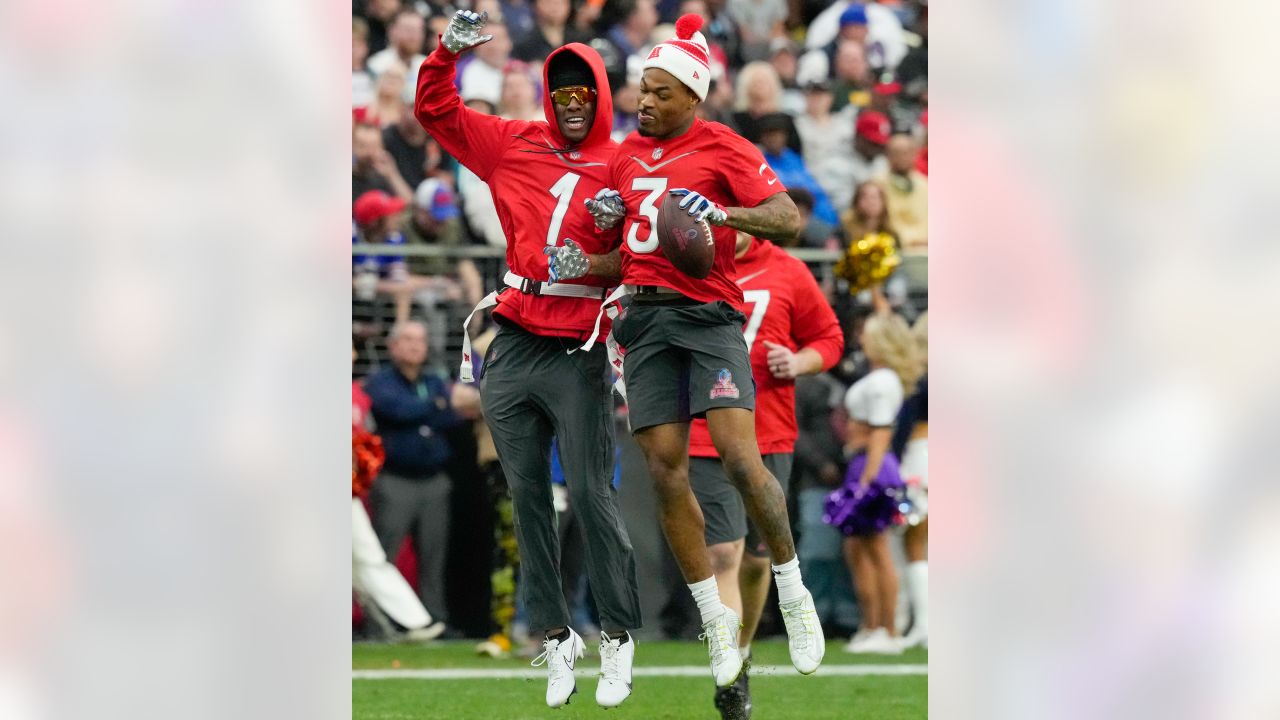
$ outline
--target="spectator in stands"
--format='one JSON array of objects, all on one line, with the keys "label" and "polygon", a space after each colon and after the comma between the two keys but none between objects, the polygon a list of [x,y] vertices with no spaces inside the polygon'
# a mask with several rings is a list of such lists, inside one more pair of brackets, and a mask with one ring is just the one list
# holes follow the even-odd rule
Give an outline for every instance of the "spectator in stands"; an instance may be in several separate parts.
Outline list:
[{"label": "spectator in stands", "polygon": [[365,4],[365,10],[364,17],[369,26],[368,52],[376,54],[388,46],[388,29],[396,15],[402,9],[401,0],[368,0]]},{"label": "spectator in stands", "polygon": [[500,99],[504,71],[510,58],[512,44],[506,25],[500,21],[491,18],[484,28],[486,34],[491,34],[493,39],[477,46],[474,51],[466,54],[458,61],[456,75],[460,94],[464,100],[482,98],[491,103],[492,107],[488,110],[488,114],[494,114]]},{"label": "spectator in stands", "polygon": [[370,492],[374,528],[386,556],[396,558],[406,537],[413,537],[419,568],[418,591],[431,617],[446,623],[448,615],[445,600],[445,564],[450,520],[449,509],[450,481],[443,469],[454,453],[444,433],[479,414],[479,396],[474,387],[458,383],[449,389],[441,379],[423,374],[427,354],[427,328],[422,322],[399,322],[389,332],[388,348],[392,364],[366,379],[365,389],[372,401],[372,414],[384,443],[386,458],[382,473]]},{"label": "spectator in stands", "polygon": [[380,76],[397,65],[401,66],[406,74],[409,90],[405,97],[411,97],[415,88],[418,69],[426,57],[422,52],[425,38],[425,19],[417,11],[405,8],[397,12],[388,32],[389,46],[369,58],[368,67],[376,76]]},{"label": "spectator in stands", "polygon": [[870,93],[872,78],[864,50],[861,44],[848,40],[837,43],[833,63],[833,90],[834,94],[833,111],[839,111],[850,105],[861,108],[869,104],[871,99]]},{"label": "spectator in stands", "polygon": [[919,44],[909,50],[896,69],[897,77],[902,84],[905,97],[915,104],[923,104],[927,98],[928,44],[928,5],[921,2],[914,29],[920,39]]},{"label": "spectator in stands", "polygon": [[814,216],[833,227],[838,221],[838,216],[825,193],[806,167],[802,158],[797,152],[786,145],[788,128],[795,128],[789,117],[783,113],[776,112],[761,117],[758,122],[761,147],[764,158],[786,188],[803,188],[813,196]]},{"label": "spectator in stands", "polygon": [[[811,48],[829,48],[831,43],[841,35],[858,38],[859,43],[863,46],[872,65],[878,69],[894,69],[907,52],[907,37],[897,13],[886,3],[872,1],[866,3],[838,0],[819,13],[810,24],[806,36],[806,47]],[[850,10],[859,5],[861,10]]]},{"label": "spectator in stands", "polygon": [[898,232],[904,251],[927,252],[928,232],[928,219],[927,178],[914,168],[920,147],[912,136],[905,134],[896,134],[890,140],[887,147],[889,171],[883,179],[886,193],[886,203],[890,220]]},{"label": "spectator in stands", "polygon": [[366,65],[368,47],[369,25],[363,18],[353,16],[352,29],[352,108],[365,107],[371,103],[374,96],[374,80]]},{"label": "spectator in stands", "polygon": [[[675,18],[688,14],[697,14],[703,18],[703,32],[708,42],[709,57],[713,80],[724,80],[730,68],[729,55],[730,49],[736,48],[737,39],[736,28],[731,22],[717,21],[712,15],[706,0],[682,0]],[[716,0],[717,10],[723,19],[724,3],[720,0]],[[728,29],[728,34],[719,26],[724,24]],[[659,39],[664,40],[672,36],[665,34]]]},{"label": "spectator in stands", "polygon": [[406,70],[404,65],[396,61],[378,75],[375,86],[375,95],[372,103],[357,114],[359,121],[385,127],[394,124],[400,120],[404,110],[404,89],[406,85]]},{"label": "spectator in stands", "polygon": [[803,230],[792,243],[778,243],[782,246],[789,247],[800,245],[807,247],[823,248],[834,250],[839,248],[839,242],[833,226],[821,220],[814,216],[814,210],[815,202],[813,194],[803,187],[789,187],[787,191],[800,212]]},{"label": "spectator in stands", "polygon": [[588,42],[591,36],[583,34],[578,28],[569,25],[571,5],[569,0],[533,0],[532,11],[535,26],[517,42],[511,54],[515,58],[526,62],[543,61],[551,51],[565,44],[573,42]]},{"label": "spectator in stands", "polygon": [[884,148],[889,139],[891,131],[891,125],[887,117],[873,111],[866,111],[858,114],[855,125],[852,181],[856,185],[884,175],[888,170],[888,162],[884,154]]},{"label": "spectator in stands", "polygon": [[857,186],[851,206],[842,213],[841,224],[846,238],[850,243],[855,242],[869,234],[886,233],[898,241],[898,234],[894,229],[887,210],[885,191],[882,185],[875,181],[866,181]]},{"label": "spectator in stands", "polygon": [[540,94],[536,81],[525,63],[513,60],[509,63],[504,75],[498,113],[504,118],[516,120],[534,120],[545,119],[545,114],[539,102]]},{"label": "spectator in stands", "polygon": [[781,110],[793,116],[804,111],[805,103],[804,94],[797,82],[798,60],[798,48],[788,37],[777,37],[771,42],[769,61],[775,70],[782,85]]},{"label": "spectator in stands", "polygon": [[[401,176],[409,186],[416,187],[422,183],[427,174],[428,146],[435,143],[414,117],[412,103],[405,103],[398,120],[395,124],[383,127],[382,134],[383,145],[394,160],[397,168]],[[435,148],[437,164],[439,150]]]},{"label": "spectator in stands", "polygon": [[788,5],[786,0],[728,0],[726,9],[729,16],[735,20],[740,36],[739,56],[742,61],[749,62],[767,59],[770,51],[770,44],[773,39],[783,37],[785,33],[784,24],[788,16]]},{"label": "spectator in stands", "polygon": [[[797,153],[802,153],[802,143],[794,122],[790,116],[781,113],[782,86],[776,71],[768,62],[758,61],[746,64],[738,73],[736,82],[737,86],[735,109],[733,120],[740,135],[754,143],[762,143],[761,119],[768,115],[775,122],[783,122],[786,133],[786,146]],[[781,114],[781,118],[773,117]]]},{"label": "spectator in stands", "polygon": [[[404,235],[409,244],[425,244],[443,247],[455,247],[463,243],[459,218],[460,211],[451,190],[446,183],[437,178],[430,178],[423,181],[416,189],[408,222],[404,227]],[[425,275],[446,275],[451,273],[456,260],[445,257],[414,257],[410,261],[412,271]],[[464,259],[459,262],[470,264],[470,260]]]},{"label": "spectator in stands", "polygon": [[[372,300],[378,295],[389,296],[395,302],[395,319],[401,323],[409,319],[412,297],[416,289],[404,257],[399,255],[352,255],[353,287],[358,300]],[[353,221],[356,227],[352,243],[360,242],[370,244],[405,245],[405,239],[400,229],[405,201],[379,190],[369,190],[359,196],[353,204]]]},{"label": "spectator in stands", "polygon": [[650,44],[650,37],[659,20],[654,0],[624,0],[622,20],[609,30],[606,37],[617,51],[625,67],[625,59],[631,56],[639,56],[642,50]]},{"label": "spectator in stands", "polygon": [[375,124],[359,123],[353,127],[353,136],[352,196],[353,200],[368,191],[377,189],[396,196],[405,201],[412,197],[412,189],[400,174],[395,161],[383,146],[381,132]]},{"label": "spectator in stands", "polygon": [[853,155],[854,111],[848,108],[837,115],[831,112],[833,97],[829,81],[825,79],[809,83],[805,89],[805,111],[795,118],[795,125],[802,139],[806,164],[837,210],[847,208],[851,199],[857,170]]}]

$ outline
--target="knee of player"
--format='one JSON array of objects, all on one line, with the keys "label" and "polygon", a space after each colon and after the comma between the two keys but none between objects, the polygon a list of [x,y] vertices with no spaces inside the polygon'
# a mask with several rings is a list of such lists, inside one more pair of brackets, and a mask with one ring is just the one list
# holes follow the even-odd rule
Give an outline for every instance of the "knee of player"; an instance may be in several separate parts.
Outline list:
[{"label": "knee of player", "polygon": [[735,543],[721,543],[708,546],[713,572],[718,576],[724,573],[737,571],[742,557],[742,549]]},{"label": "knee of player", "polygon": [[732,484],[739,489],[749,487],[755,479],[757,462],[753,462],[748,458],[737,456],[723,458],[723,468],[726,475]]}]

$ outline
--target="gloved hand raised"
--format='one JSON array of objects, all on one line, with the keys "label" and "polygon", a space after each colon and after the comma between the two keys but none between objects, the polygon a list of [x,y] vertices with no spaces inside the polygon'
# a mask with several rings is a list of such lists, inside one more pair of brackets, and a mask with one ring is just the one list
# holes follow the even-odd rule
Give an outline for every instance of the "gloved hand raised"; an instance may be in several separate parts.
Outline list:
[{"label": "gloved hand raised", "polygon": [[452,53],[457,54],[491,40],[493,36],[480,34],[488,18],[487,12],[480,14],[464,10],[460,10],[454,15],[441,38],[442,44]]}]

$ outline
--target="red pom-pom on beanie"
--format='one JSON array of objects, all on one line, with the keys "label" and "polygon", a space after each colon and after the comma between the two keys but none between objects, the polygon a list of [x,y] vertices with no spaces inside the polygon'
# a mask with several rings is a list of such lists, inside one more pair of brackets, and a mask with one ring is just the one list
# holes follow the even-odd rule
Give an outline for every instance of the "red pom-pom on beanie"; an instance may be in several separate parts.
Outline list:
[{"label": "red pom-pom on beanie", "polygon": [[675,22],[676,34],[679,39],[687,40],[691,39],[694,33],[699,31],[703,24],[703,19],[699,14],[690,13],[682,16]]}]

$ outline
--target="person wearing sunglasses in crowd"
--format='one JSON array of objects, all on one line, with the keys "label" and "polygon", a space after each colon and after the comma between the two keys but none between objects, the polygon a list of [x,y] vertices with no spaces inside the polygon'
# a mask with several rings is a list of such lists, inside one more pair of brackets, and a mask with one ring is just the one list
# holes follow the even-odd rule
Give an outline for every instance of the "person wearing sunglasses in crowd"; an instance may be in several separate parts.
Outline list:
[{"label": "person wearing sunglasses in crowd", "polygon": [[[586,45],[570,43],[549,54],[543,72],[545,121],[505,120],[465,108],[453,85],[458,55],[492,39],[483,32],[488,15],[459,10],[419,72],[414,115],[443,148],[490,186],[507,241],[505,288],[481,300],[477,312],[491,306],[499,331],[488,347],[479,378],[483,410],[511,491],[521,563],[521,585],[531,628],[545,630],[544,652],[533,664],[548,666],[547,705],[561,707],[576,690],[573,667],[584,654],[584,641],[573,629],[562,591],[549,462],[551,439],[556,437],[573,507],[583,524],[588,578],[601,619],[601,676],[595,699],[604,707],[616,707],[629,696],[635,644],[628,632],[641,624],[634,557],[613,489],[613,417],[605,349],[568,353],[593,337],[597,312],[606,293],[619,280],[618,229],[601,230],[583,205],[608,179],[608,163],[618,145],[611,140],[612,98],[601,56]],[[465,337],[461,377],[468,382],[474,373],[469,339]]]}]

